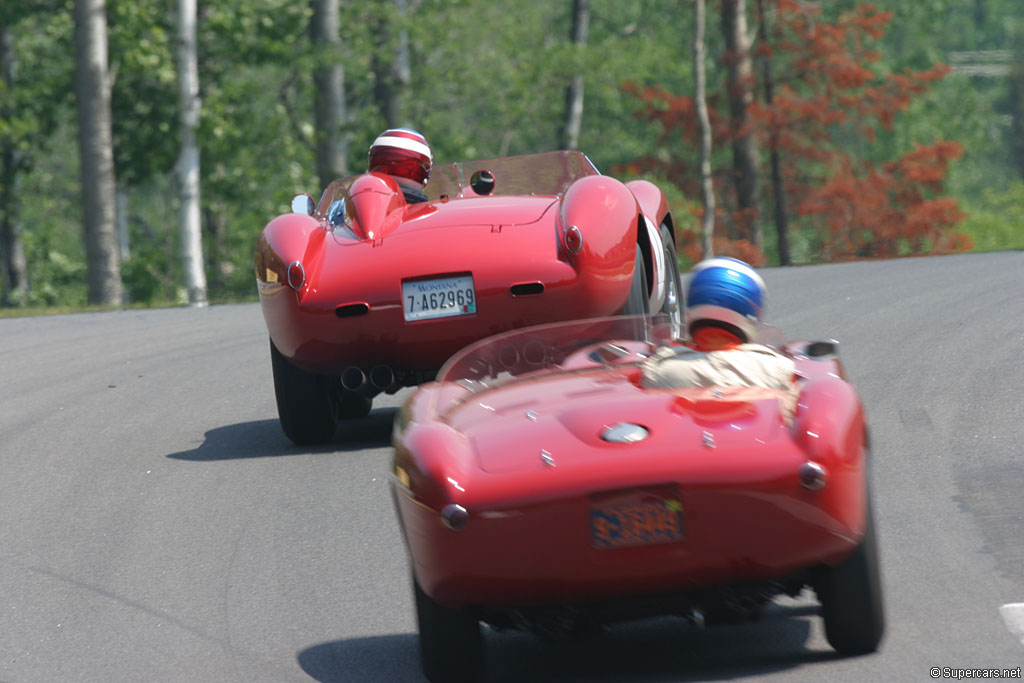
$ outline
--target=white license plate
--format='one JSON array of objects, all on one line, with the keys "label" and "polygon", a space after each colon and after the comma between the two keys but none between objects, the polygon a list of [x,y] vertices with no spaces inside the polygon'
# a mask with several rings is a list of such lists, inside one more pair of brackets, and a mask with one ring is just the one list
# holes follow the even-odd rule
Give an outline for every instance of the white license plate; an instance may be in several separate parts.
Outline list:
[{"label": "white license plate", "polygon": [[405,320],[410,321],[471,314],[476,313],[476,297],[471,275],[456,277],[402,282],[402,295]]}]

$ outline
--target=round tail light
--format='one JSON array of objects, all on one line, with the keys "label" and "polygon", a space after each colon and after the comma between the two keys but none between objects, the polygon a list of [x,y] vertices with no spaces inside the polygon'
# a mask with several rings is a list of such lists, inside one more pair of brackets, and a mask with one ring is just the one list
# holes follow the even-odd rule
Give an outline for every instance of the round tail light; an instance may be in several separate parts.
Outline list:
[{"label": "round tail light", "polygon": [[289,264],[287,271],[287,282],[292,289],[297,290],[301,288],[305,283],[305,273],[304,268],[300,262],[297,260]]},{"label": "round tail light", "polygon": [[578,226],[572,225],[566,229],[564,238],[566,250],[571,254],[576,254],[580,252],[583,245],[582,234]]}]

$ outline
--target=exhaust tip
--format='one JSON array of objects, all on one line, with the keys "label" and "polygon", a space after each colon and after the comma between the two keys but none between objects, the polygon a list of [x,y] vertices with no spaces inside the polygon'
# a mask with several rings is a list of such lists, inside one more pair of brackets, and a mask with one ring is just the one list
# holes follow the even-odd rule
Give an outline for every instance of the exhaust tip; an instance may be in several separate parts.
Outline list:
[{"label": "exhaust tip", "polygon": [[362,370],[355,366],[350,366],[341,373],[341,384],[346,390],[355,391],[363,387],[366,381],[366,376]]},{"label": "exhaust tip", "polygon": [[369,378],[372,385],[376,388],[382,390],[387,389],[395,383],[395,376],[393,371],[390,367],[383,365],[378,365],[371,369]]}]

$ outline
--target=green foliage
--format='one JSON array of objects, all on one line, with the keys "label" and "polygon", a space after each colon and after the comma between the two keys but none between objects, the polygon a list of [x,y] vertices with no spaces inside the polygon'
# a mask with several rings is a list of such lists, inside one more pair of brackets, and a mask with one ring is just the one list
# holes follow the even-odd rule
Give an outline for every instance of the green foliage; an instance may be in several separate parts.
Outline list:
[{"label": "green foliage", "polygon": [[177,75],[173,47],[176,37],[175,28],[171,23],[172,14],[165,0],[121,0],[107,4],[109,59],[111,72],[115,74],[111,99],[113,125],[115,168],[119,183],[130,187],[138,185],[154,175],[170,173],[178,153],[178,110]]},{"label": "green foliage", "polygon": [[[301,190],[318,195],[312,140],[313,67],[336,62],[344,66],[350,169],[364,168],[368,144],[386,123],[376,104],[372,63],[393,56],[400,28],[407,30],[412,78],[401,99],[403,121],[428,135],[438,162],[542,151],[557,146],[567,83],[576,71],[584,75],[585,98],[580,147],[602,171],[629,179],[637,175],[629,163],[640,158],[696,162],[658,122],[641,115],[637,98],[623,94],[624,82],[674,93],[692,93],[692,4],[675,0],[591,0],[588,44],[583,48],[569,44],[571,2],[496,3],[486,0],[408,0],[406,16],[400,16],[393,1],[341,2],[340,48],[317,52],[309,39],[310,3],[291,0],[202,0],[199,4],[201,195],[208,278],[213,299],[254,296],[250,262],[259,229]],[[16,84],[0,84],[0,146],[13,145],[24,154],[20,214],[34,304],[85,302],[81,216],[74,119],[72,0],[0,1],[0,22],[15,29],[19,71]],[[174,302],[182,280],[172,171],[180,142],[175,43],[175,0],[107,0],[110,61],[115,73],[113,100],[117,179],[128,196],[131,255],[121,269],[132,301]],[[1021,171],[1013,164],[1014,122],[1024,120],[1024,98],[1011,93],[1007,79],[974,77],[953,73],[935,85],[871,145],[837,138],[874,165],[921,144],[958,139],[965,155],[951,167],[947,188],[970,215],[964,225],[979,249],[1021,248]],[[876,73],[898,73],[950,60],[952,51],[1013,50],[1023,34],[1019,0],[892,0],[875,4],[894,13],[889,29],[877,45]],[[708,87],[712,107],[723,105],[722,39],[717,24],[717,3],[708,3]],[[696,207],[675,178],[650,176],[669,192],[678,227],[697,227]],[[798,221],[790,236],[793,261],[808,262],[822,252],[821,236]],[[829,22],[858,4],[858,0],[816,2]],[[728,164],[729,148],[715,149],[715,166]],[[766,250],[771,250],[775,231],[765,223]],[[747,1],[753,27],[755,3]]]},{"label": "green foliage", "polygon": [[973,238],[976,251],[988,251],[1008,249],[1024,249],[1024,181],[1015,180],[1004,190],[992,189],[983,191],[980,200],[976,204],[970,203],[965,207],[968,217],[961,226],[961,231]]}]

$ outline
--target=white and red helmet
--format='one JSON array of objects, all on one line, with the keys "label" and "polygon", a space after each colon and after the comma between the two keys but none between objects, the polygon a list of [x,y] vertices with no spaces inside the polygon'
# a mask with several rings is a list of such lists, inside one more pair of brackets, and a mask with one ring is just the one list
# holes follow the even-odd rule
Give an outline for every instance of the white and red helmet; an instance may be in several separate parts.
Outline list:
[{"label": "white and red helmet", "polygon": [[368,168],[369,172],[378,172],[409,179],[424,187],[431,173],[432,156],[429,144],[424,136],[417,131],[406,128],[393,128],[385,131],[378,136],[372,144],[369,151]]}]

